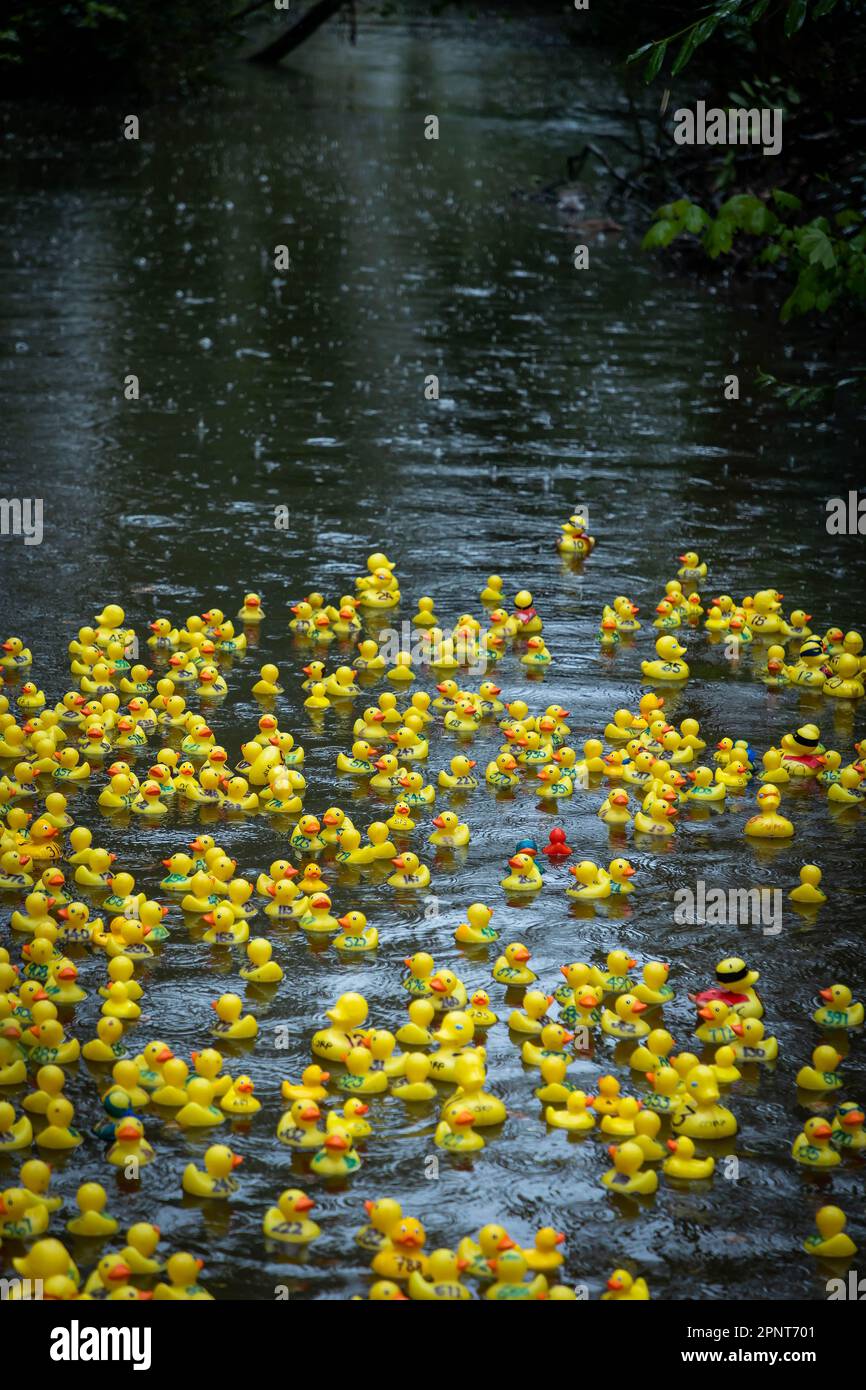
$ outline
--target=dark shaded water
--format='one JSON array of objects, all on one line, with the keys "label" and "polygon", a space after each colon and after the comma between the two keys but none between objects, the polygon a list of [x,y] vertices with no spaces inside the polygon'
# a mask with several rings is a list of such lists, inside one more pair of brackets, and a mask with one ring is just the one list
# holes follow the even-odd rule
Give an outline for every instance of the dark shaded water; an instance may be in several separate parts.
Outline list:
[{"label": "dark shaded water", "polygon": [[[234,613],[247,586],[260,590],[268,616],[257,650],[228,674],[231,693],[212,723],[233,756],[260,714],[248,693],[261,658],[279,662],[290,693],[278,713],[307,750],[308,810],[343,803],[363,825],[381,810],[335,777],[334,752],[350,743],[350,722],[332,715],[314,732],[295,693],[306,652],[287,633],[288,604],[313,587],[336,599],[379,547],[398,563],[405,619],[425,592],[445,619],[473,609],[489,571],[533,590],[556,661],[542,688],[528,683],[514,655],[496,673],[507,694],[569,707],[576,742],[601,729],[619,704],[636,705],[649,637],[603,658],[595,640],[602,603],[625,591],[648,612],[686,545],[710,559],[712,587],[740,595],[772,583],[826,626],[863,626],[863,540],[827,537],[824,504],[859,437],[752,401],[724,402],[723,376],[772,361],[772,310],[746,311],[636,255],[631,234],[591,242],[589,272],[571,268],[578,233],[553,206],[509,195],[558,176],[567,153],[627,127],[580,111],[622,105],[618,74],[602,54],[566,48],[553,26],[502,26],[495,42],[456,22],[369,30],[357,52],[327,33],[275,75],[235,67],[197,104],[143,116],[140,144],[119,139],[119,116],[80,130],[43,112],[35,132],[17,112],[2,155],[2,214],[14,253],[0,273],[4,494],[45,497],[45,541],[39,548],[4,539],[1,627],[29,639],[39,680],[54,701],[68,688],[65,644],[105,601],[119,600],[138,631],[157,613],[181,619],[214,603]],[[498,881],[516,839],[554,824],[527,788],[505,804],[478,790],[465,808],[474,836],[464,864],[434,863],[439,919],[396,904],[387,886],[336,879],[335,907],[360,907],[381,932],[378,958],[346,965],[297,933],[272,935],[287,977],[270,1003],[253,1002],[262,1029],[254,1052],[228,1058],[231,1071],[251,1070],[264,1109],[235,1145],[244,1156],[240,1193],[228,1210],[180,1199],[180,1175],[194,1147],[171,1126],[147,1122],[158,1156],[138,1190],[119,1191],[95,1141],[57,1164],[56,1186],[70,1201],[83,1175],[104,1181],[120,1223],[155,1219],[168,1245],[205,1255],[207,1284],[216,1295],[270,1299],[279,1283],[301,1298],[364,1292],[365,1261],[351,1241],[366,1196],[394,1195],[426,1224],[432,1249],[499,1218],[525,1243],[546,1222],[567,1232],[565,1277],[598,1293],[613,1266],[634,1259],[657,1297],[823,1298],[825,1277],[799,1249],[822,1200],[862,1213],[862,1174],[851,1158],[828,1180],[798,1170],[788,1150],[807,1113],[797,1107],[793,1076],[819,1038],[809,1019],[816,988],[839,978],[861,990],[862,822],[832,819],[816,786],[785,797],[798,830],[793,842],[763,852],[740,835],[745,811],[684,824],[669,852],[628,846],[640,887],[625,909],[580,914],[561,893],[568,875],[552,871],[540,897],[519,911],[507,908]],[[680,1047],[692,1046],[688,990],[708,981],[717,958],[733,951],[760,969],[769,1030],[780,1038],[781,1064],[737,1086],[739,1178],[693,1194],[666,1186],[642,1213],[613,1207],[597,1180],[608,1162],[598,1137],[577,1146],[544,1126],[528,1073],[502,1025],[489,1034],[489,1080],[510,1110],[506,1127],[471,1164],[441,1160],[439,1182],[424,1177],[437,1115],[374,1098],[362,1172],[346,1190],[325,1194],[274,1139],[280,1079],[300,1074],[323,1007],[345,989],[362,990],[382,1027],[402,1023],[401,958],[422,944],[507,1013],[487,960],[462,956],[451,936],[467,904],[480,898],[494,905],[502,940],[525,939],[542,982],[554,988],[559,964],[625,946],[641,959],[669,957],[678,1000],[667,1012]],[[694,680],[668,707],[697,716],[710,743],[728,732],[763,747],[810,716],[847,759],[863,714],[768,691],[699,636],[689,637]],[[210,998],[237,985],[237,961],[194,940],[173,908],[171,940],[141,976],[148,994],[134,1043],[161,1036],[184,1055],[206,1042]],[[673,925],[672,891],[699,878],[724,887],[792,886],[805,858],[822,864],[831,902],[814,921],[785,910],[783,933]],[[74,806],[149,891],[198,823],[192,808],[158,826],[100,824],[90,790]],[[323,1236],[301,1265],[264,1252],[261,1213],[297,1177],[315,1193]],[[577,793],[559,812],[579,857],[612,858],[596,791]],[[217,833],[246,873],[263,869],[285,848],[285,834],[256,819]],[[559,523],[580,502],[601,544],[582,573],[565,567],[552,547]],[[104,961],[84,959],[76,1032],[92,1037]],[[84,1066],[69,1088],[84,1124],[95,1118],[93,1085]],[[609,1039],[573,1073],[589,1090],[612,1059]],[[863,1064],[854,1042],[844,1098],[863,1098]],[[487,730],[471,749],[483,767],[499,740]],[[440,733],[429,766],[444,767],[456,747]],[[274,273],[273,246],[288,244],[292,269]],[[423,140],[425,114],[440,115],[440,141]],[[126,374],[140,377],[141,401],[123,401]],[[424,401],[424,377],[440,376],[441,400]],[[588,185],[588,215],[599,212],[604,190]],[[277,1026],[289,1025],[290,1050],[274,1049]],[[278,506],[289,507],[290,529],[274,528]],[[0,1184],[12,1182],[15,1165],[0,1158]]]}]

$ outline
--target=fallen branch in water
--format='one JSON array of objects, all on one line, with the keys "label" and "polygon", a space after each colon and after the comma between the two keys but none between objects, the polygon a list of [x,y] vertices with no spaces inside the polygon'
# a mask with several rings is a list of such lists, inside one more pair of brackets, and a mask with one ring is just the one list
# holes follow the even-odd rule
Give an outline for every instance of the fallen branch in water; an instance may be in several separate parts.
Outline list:
[{"label": "fallen branch in water", "polygon": [[304,42],[343,7],[345,0],[318,0],[305,15],[277,38],[250,56],[249,61],[263,64],[274,65]]}]

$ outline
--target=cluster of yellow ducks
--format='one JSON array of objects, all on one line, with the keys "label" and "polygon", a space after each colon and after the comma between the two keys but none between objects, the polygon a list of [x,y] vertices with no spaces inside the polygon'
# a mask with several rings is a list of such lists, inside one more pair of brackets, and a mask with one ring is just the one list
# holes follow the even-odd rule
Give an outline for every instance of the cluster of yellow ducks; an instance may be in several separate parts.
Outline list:
[{"label": "cluster of yellow ducks", "polygon": [[[678,631],[702,630],[710,644],[724,644],[728,659],[736,660],[755,643],[760,653],[754,664],[755,676],[773,689],[790,685],[835,699],[857,700],[863,697],[866,656],[862,634],[832,626],[822,636],[808,627],[813,615],[796,608],[786,616],[781,606],[784,595],[771,588],[746,596],[738,603],[726,593],[705,603],[698,589],[707,575],[707,566],[693,550],[680,555],[677,576],[666,582],[651,625],[660,635],[655,638],[655,660],[641,662],[642,675],[651,683],[683,683],[690,677],[686,648],[674,634]],[[598,635],[602,650],[611,650],[628,641],[643,627],[637,616],[641,609],[628,596],[620,595],[604,606]]]},{"label": "cluster of yellow ducks", "polygon": [[[506,801],[521,792],[551,804],[606,785],[597,812],[616,845],[633,829],[635,848],[674,845],[679,817],[705,821],[758,782],[756,813],[742,827],[749,838],[790,838],[795,828],[779,811],[785,785],[813,778],[839,815],[861,807],[866,742],[847,761],[807,722],[758,757],[747,741],[722,737],[709,758],[697,719],[669,723],[658,691],[644,692],[636,712],[618,708],[601,734],[573,747],[568,710],[555,703],[535,714],[523,699],[506,700],[487,672],[513,647],[524,670],[542,672],[551,661],[531,592],[522,588],[508,610],[501,577],[491,574],[481,593],[486,622],[464,613],[450,629],[440,625],[431,597],[418,600],[412,651],[391,655],[364,629],[371,612],[394,609],[402,597],[392,561],[376,552],[350,594],[331,605],[315,592],[293,606],[289,628],[303,657],[302,705],[312,726],[329,708],[344,713],[372,684],[386,685],[354,719],[351,746],[335,755],[338,773],[389,807],[360,830],[341,806],[305,813],[304,751],[276,713],[286,691],[278,666],[265,662],[251,691],[262,713],[232,761],[207,721],[264,620],[261,597],[248,592],[234,620],[215,607],[177,627],[166,617],[151,621],[146,666],[121,606],[108,603],[68,646],[73,686],[53,707],[31,677],[32,653],[18,637],[6,639],[0,657],[0,892],[11,897],[7,944],[0,945],[0,1088],[0,1150],[22,1160],[14,1184],[0,1191],[0,1241],[21,1244],[13,1266],[57,1299],[207,1299],[197,1256],[183,1250],[162,1258],[159,1227],[140,1222],[82,1279],[70,1252],[49,1230],[62,1206],[41,1153],[75,1150],[87,1141],[65,1088],[83,1058],[94,1081],[99,1113],[88,1134],[105,1145],[105,1161],[132,1182],[158,1156],[144,1132],[148,1117],[200,1135],[241,1120],[240,1137],[263,1107],[249,1069],[229,1073],[221,1049],[253,1052],[260,1025],[239,992],[226,988],[200,1023],[203,1044],[186,1060],[160,1039],[127,1046],[147,1010],[140,968],[171,944],[172,905],[180,910],[188,939],[239,952],[233,967],[252,1000],[270,1000],[285,977],[273,946],[294,928],[348,956],[377,951],[380,934],[359,908],[333,911],[333,888],[382,881],[402,895],[429,888],[432,868],[411,848],[426,814],[433,869],[463,864],[472,835],[457,809],[480,788]],[[503,1022],[531,1074],[547,1127],[604,1141],[610,1164],[599,1180],[616,1198],[653,1197],[661,1172],[672,1185],[711,1181],[717,1160],[708,1144],[737,1135],[737,1120],[721,1096],[776,1062],[779,1042],[765,1030],[756,972],[735,956],[720,961],[713,984],[692,996],[701,1053],[675,1050],[662,1011],[674,999],[667,962],[649,959],[635,978],[636,959],[617,947],[601,966],[572,961],[551,993],[539,984],[523,942],[509,941],[489,969],[493,982],[511,993],[502,1020],[483,986],[470,987],[421,949],[406,959],[407,1019],[395,1031],[370,1025],[365,997],[342,993],[311,1040],[312,1061],[298,1081],[284,1080],[276,1136],[319,1179],[345,1181],[360,1169],[375,1120],[369,1098],[388,1094],[408,1106],[440,1106],[432,1142],[458,1163],[479,1153],[507,1120],[505,1104],[487,1088],[486,1034]],[[370,1299],[544,1299],[576,1298],[575,1288],[558,1281],[564,1236],[545,1226],[524,1249],[499,1224],[427,1254],[422,1224],[387,1197],[370,1203],[356,1243],[372,1254]],[[768,686],[798,685],[819,694],[857,700],[862,694],[862,639],[834,628],[817,637],[801,609],[783,617],[780,593],[765,590],[736,604],[724,594],[705,611],[698,590],[708,567],[688,551],[656,607],[657,661],[642,664],[650,686],[689,677],[675,629],[702,625],[712,640],[768,646],[758,673]],[[268,816],[285,852],[257,876],[244,877],[228,848],[204,830],[165,859],[156,898],[74,816],[76,795],[92,786],[101,814],[122,828],[136,816],[158,821],[183,801],[216,827],[256,814]],[[847,1037],[864,1025],[864,1009],[847,984],[823,986],[813,1018],[825,1037],[795,1076],[802,1105],[821,1103],[791,1147],[797,1164],[825,1170],[866,1149],[865,1112],[856,1101],[835,1102]],[[566,832],[557,825],[542,848],[532,837],[518,841],[501,884],[508,902],[521,903],[553,881],[577,904],[622,903],[634,892],[635,865],[619,854],[605,866],[573,856]],[[242,1152],[217,1141],[183,1169],[178,1197],[226,1202],[239,1190]],[[301,1251],[321,1234],[308,1193],[293,1186],[262,1213],[263,1238]],[[119,1228],[100,1182],[80,1184],[67,1231],[73,1238],[111,1244]],[[848,1258],[856,1252],[840,1208],[826,1206],[803,1249],[816,1256]],[[639,1088],[626,1095],[616,1075],[601,1073],[589,1094],[568,1077],[606,1039]],[[452,938],[475,953],[500,941],[489,905],[472,902]],[[640,628],[637,605],[622,595],[603,611],[601,645],[614,647]],[[826,903],[819,866],[806,864],[788,897],[810,914]],[[646,1280],[619,1267],[600,1296],[617,1302],[649,1299]],[[558,550],[583,560],[596,544],[578,513],[561,527]],[[439,732],[459,747],[429,782],[423,770]],[[498,730],[502,741],[483,771],[470,755],[473,737]],[[333,642],[356,654],[329,672],[310,646]],[[75,1011],[95,994],[100,1002],[91,1037],[74,1031]],[[407,694],[418,664],[433,673],[436,689]],[[462,667],[485,677],[470,687],[457,680]]]}]

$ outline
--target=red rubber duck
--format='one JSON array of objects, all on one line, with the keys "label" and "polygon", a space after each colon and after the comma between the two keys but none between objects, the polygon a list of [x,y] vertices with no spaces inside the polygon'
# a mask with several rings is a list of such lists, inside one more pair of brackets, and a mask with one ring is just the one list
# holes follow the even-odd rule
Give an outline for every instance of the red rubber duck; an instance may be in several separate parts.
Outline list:
[{"label": "red rubber duck", "polygon": [[573,852],[566,840],[566,834],[563,829],[556,827],[550,831],[548,844],[543,847],[543,851],[550,859],[569,857]]}]

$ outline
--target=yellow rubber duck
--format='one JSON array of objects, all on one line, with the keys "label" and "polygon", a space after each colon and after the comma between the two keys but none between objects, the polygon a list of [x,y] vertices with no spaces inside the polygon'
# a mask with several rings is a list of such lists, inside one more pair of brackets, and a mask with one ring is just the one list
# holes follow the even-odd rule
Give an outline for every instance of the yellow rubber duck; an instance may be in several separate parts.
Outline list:
[{"label": "yellow rubber duck", "polygon": [[528,990],[524,996],[522,1010],[514,1009],[508,1017],[508,1026],[512,1031],[531,1036],[539,1036],[549,1020],[547,1016],[548,1009],[554,1001],[554,997],[538,990]]},{"label": "yellow rubber duck", "polygon": [[263,937],[252,938],[247,944],[246,953],[249,965],[241,967],[239,975],[248,982],[261,985],[273,985],[282,980],[284,972],[281,966],[272,958],[273,947],[270,941]]},{"label": "yellow rubber duck", "polygon": [[829,785],[827,795],[829,802],[843,806],[859,806],[863,804],[864,797],[860,790],[862,779],[861,775],[854,766],[841,769],[838,780]]},{"label": "yellow rubber duck", "polygon": [[715,1166],[715,1160],[712,1156],[702,1159],[695,1158],[695,1147],[693,1142],[688,1136],[681,1136],[676,1139],[670,1139],[666,1142],[671,1155],[663,1161],[663,1171],[667,1177],[679,1181],[692,1182],[706,1180],[712,1176]]},{"label": "yellow rubber duck", "polygon": [[222,994],[211,1006],[216,1014],[216,1020],[211,1023],[210,1031],[213,1035],[228,1040],[238,1040],[255,1038],[258,1032],[258,1023],[252,1014],[242,1015],[243,1003],[239,996],[233,993]]},{"label": "yellow rubber duck", "polygon": [[649,806],[649,814],[643,809],[635,814],[634,821],[634,829],[643,834],[659,837],[669,837],[675,833],[676,828],[673,822],[678,814],[678,807],[664,798],[652,796]]},{"label": "yellow rubber duck", "polygon": [[105,1214],[104,1209],[107,1203],[107,1195],[104,1188],[97,1182],[85,1182],[78,1187],[76,1199],[80,1214],[66,1223],[66,1230],[76,1236],[103,1240],[115,1234],[118,1228],[118,1222],[112,1217]]},{"label": "yellow rubber duck", "polygon": [[727,792],[726,782],[719,776],[721,769],[716,770],[715,779],[713,770],[705,766],[701,766],[687,772],[686,776],[694,784],[685,793],[686,799],[697,804],[712,802],[720,803],[724,802]]},{"label": "yellow rubber duck", "polygon": [[474,1131],[475,1116],[471,1110],[462,1106],[450,1111],[447,1118],[440,1121],[437,1125],[434,1136],[436,1146],[450,1152],[461,1153],[476,1152],[485,1146],[485,1140]]},{"label": "yellow rubber duck", "polygon": [[604,1008],[601,1018],[601,1027],[604,1032],[619,1039],[634,1040],[647,1036],[650,1031],[649,1026],[640,1016],[649,1006],[630,993],[617,995],[614,1010]]},{"label": "yellow rubber duck", "polygon": [[514,894],[524,894],[537,892],[543,885],[543,878],[532,854],[524,852],[517,852],[508,859],[508,865],[512,872],[500,881],[500,885],[506,892]]},{"label": "yellow rubber duck", "polygon": [[450,760],[450,771],[443,770],[438,773],[438,785],[443,788],[455,790],[467,791],[475,789],[479,784],[478,779],[472,774],[472,770],[476,765],[476,761],[458,753]]},{"label": "yellow rubber duck", "polygon": [[421,1301],[464,1301],[472,1298],[470,1290],[461,1282],[461,1276],[469,1263],[449,1249],[444,1248],[433,1251],[427,1258],[427,1278],[417,1270],[409,1274],[408,1291],[410,1299]]},{"label": "yellow rubber duck", "polygon": [[410,807],[406,802],[398,801],[395,806],[392,814],[385,823],[388,829],[398,835],[408,835],[416,828],[416,823],[410,816]]},{"label": "yellow rubber duck", "polygon": [[609,1190],[619,1195],[629,1196],[654,1194],[658,1186],[658,1176],[654,1169],[643,1169],[644,1155],[641,1147],[632,1140],[627,1140],[622,1144],[608,1146],[608,1154],[613,1160],[613,1166],[604,1173],[600,1180]]},{"label": "yellow rubber duck", "polygon": [[749,818],[744,827],[744,835],[757,838],[790,838],[794,833],[794,827],[791,821],[779,814],[780,794],[774,786],[763,786],[757,795],[756,800],[759,809],[757,814]]},{"label": "yellow rubber duck", "polygon": [[519,784],[519,778],[516,771],[518,765],[516,760],[510,752],[501,752],[496,759],[488,763],[485,772],[485,782],[499,790],[510,790],[516,788]]},{"label": "yellow rubber duck", "polygon": [[276,1206],[268,1208],[263,1219],[263,1234],[269,1239],[292,1245],[308,1245],[321,1234],[320,1226],[305,1214],[315,1207],[315,1201],[299,1189],[285,1189],[278,1198]]},{"label": "yellow rubber duck", "polygon": [[719,1103],[719,1090],[712,1068],[700,1065],[690,1069],[683,1082],[684,1098],[672,1117],[672,1128],[680,1135],[703,1140],[729,1137],[737,1133],[737,1122],[733,1113]]},{"label": "yellow rubber duck", "polygon": [[812,1015],[813,1020],[823,1027],[831,1029],[853,1029],[861,1026],[864,1020],[864,1007],[862,1002],[854,1000],[851,989],[844,984],[835,984],[818,991],[819,996],[824,1002]]},{"label": "yellow rubber duck", "polygon": [[863,1126],[866,1121],[866,1112],[855,1102],[842,1102],[838,1107],[832,1123],[832,1142],[841,1149],[861,1153],[866,1147],[866,1131]]},{"label": "yellow rubber duck", "polygon": [[627,972],[637,965],[637,961],[627,952],[619,949],[615,949],[609,953],[606,959],[606,971],[601,972],[597,982],[605,993],[627,994],[634,990],[634,982]]},{"label": "yellow rubber duck", "polygon": [[325,1132],[316,1127],[323,1114],[316,1102],[308,1099],[297,1099],[280,1119],[277,1129],[277,1138],[286,1146],[298,1149],[319,1149],[324,1142]]},{"label": "yellow rubber duck", "polygon": [[351,1131],[343,1124],[335,1126],[326,1133],[322,1147],[311,1158],[311,1170],[324,1177],[347,1177],[358,1171],[362,1165],[362,1160],[355,1150]]},{"label": "yellow rubber duck", "polygon": [[665,962],[657,961],[650,961],[644,967],[642,973],[643,977],[641,983],[634,988],[632,992],[640,1001],[649,1006],[663,1005],[671,1002],[675,996],[672,987],[667,983],[671,965]]},{"label": "yellow rubber duck", "polygon": [[196,1258],[187,1252],[177,1252],[169,1258],[166,1264],[167,1282],[161,1282],[156,1285],[153,1295],[155,1301],[212,1301],[212,1296],[197,1280],[204,1263],[202,1259]]},{"label": "yellow rubber duck", "polygon": [[192,1161],[185,1168],[182,1177],[182,1190],[189,1195],[201,1198],[226,1200],[237,1191],[239,1184],[232,1175],[234,1171],[243,1161],[242,1156],[235,1153],[226,1145],[217,1144],[209,1147],[204,1154],[204,1169],[198,1169]]},{"label": "yellow rubber duck", "polygon": [[687,680],[690,674],[688,665],[681,659],[687,651],[670,633],[657,638],[655,645],[657,659],[651,662],[643,661],[640,666],[644,677],[649,680],[670,682]]},{"label": "yellow rubber duck", "polygon": [[[29,1117],[26,1113],[17,1119],[13,1105],[6,1101],[0,1101],[0,1154],[16,1151],[30,1147],[33,1139],[33,1128]],[[58,1102],[52,1102],[55,1106]]]},{"label": "yellow rubber duck", "polygon": [[585,1133],[591,1131],[596,1126],[596,1116],[589,1110],[594,1098],[586,1095],[582,1090],[573,1090],[568,1093],[564,1108],[557,1109],[548,1104],[545,1109],[545,1118],[548,1125],[574,1133]]},{"label": "yellow rubber duck", "polygon": [[632,818],[629,808],[629,798],[627,790],[623,788],[617,788],[611,792],[601,805],[597,813],[598,817],[608,825],[614,827],[625,827],[631,823]]},{"label": "yellow rubber duck", "polygon": [[616,1269],[606,1282],[606,1291],[601,1294],[601,1301],[649,1301],[650,1295],[646,1281],[641,1277],[635,1278],[627,1271],[623,1269]]},{"label": "yellow rubber duck", "polygon": [[397,1030],[396,1039],[402,1046],[413,1047],[432,1047],[435,1040],[429,1026],[435,1017],[436,1011],[429,997],[412,1000],[408,1007],[409,1021]]},{"label": "yellow rubber duck", "polygon": [[237,1118],[247,1118],[256,1114],[261,1108],[261,1102],[254,1096],[254,1083],[248,1075],[240,1075],[232,1083],[219,1102],[219,1106],[225,1113]]},{"label": "yellow rubber duck", "polygon": [[842,1161],[839,1152],[831,1146],[832,1130],[830,1124],[818,1116],[814,1116],[805,1123],[803,1130],[794,1141],[791,1152],[793,1158],[802,1165],[817,1168],[827,1168],[836,1166]]},{"label": "yellow rubber duck", "polygon": [[490,924],[494,910],[481,903],[473,903],[466,910],[467,921],[458,925],[454,933],[454,940],[462,944],[489,944],[499,939],[499,934]]},{"label": "yellow rubber duck", "polygon": [[359,993],[349,992],[340,996],[336,1003],[326,1014],[333,1026],[316,1032],[313,1037],[311,1045],[314,1054],[328,1060],[341,1060],[358,1041],[364,1041],[364,1036],[357,1031],[363,1027],[368,1015],[368,1003]]},{"label": "yellow rubber duck", "polygon": [[139,1168],[153,1161],[155,1157],[154,1150],[144,1136],[143,1122],[135,1116],[127,1116],[116,1124],[114,1141],[106,1155],[106,1160],[114,1166],[121,1167],[128,1173],[134,1176]]},{"label": "yellow rubber duck", "polygon": [[817,1231],[803,1242],[805,1252],[816,1257],[834,1259],[851,1259],[857,1252],[857,1247],[844,1230],[848,1220],[845,1214],[838,1206],[824,1205],[816,1212],[815,1219]]},{"label": "yellow rubber duck", "polygon": [[566,1238],[564,1234],[551,1227],[542,1227],[536,1234],[533,1247],[521,1250],[528,1267],[533,1272],[553,1273],[562,1266],[564,1259],[561,1248]]},{"label": "yellow rubber duck", "polygon": [[429,837],[428,842],[439,848],[459,848],[468,844],[470,839],[470,830],[468,825],[460,822],[458,817],[454,812],[445,811],[433,818],[432,823],[436,829]]},{"label": "yellow rubber duck", "polygon": [[788,895],[790,900],[796,903],[813,906],[821,905],[827,901],[826,895],[819,887],[822,877],[822,870],[815,864],[806,864],[799,871],[800,883]]},{"label": "yellow rubber duck", "polygon": [[701,1041],[713,1046],[728,1044],[735,1042],[738,1035],[733,1025],[739,1022],[739,1017],[729,1005],[719,998],[704,1003],[698,1011],[699,1018],[704,1021],[695,1028],[695,1034]]},{"label": "yellow rubber duck", "polygon": [[608,873],[591,861],[585,860],[569,868],[569,872],[574,876],[576,882],[574,887],[566,889],[566,895],[579,901],[589,901],[607,898],[611,893],[611,881]]},{"label": "yellow rubber duck", "polygon": [[391,1085],[391,1094],[408,1103],[417,1103],[429,1101],[437,1095],[436,1088],[428,1079],[431,1069],[430,1059],[423,1053],[415,1052],[406,1055],[404,1060],[403,1079]]},{"label": "yellow rubber duck", "polygon": [[327,1098],[327,1082],[331,1079],[330,1074],[316,1064],[311,1064],[304,1069],[300,1083],[294,1083],[288,1080],[283,1081],[281,1087],[281,1097],[288,1102],[292,1102],[296,1100],[309,1101],[319,1101]]},{"label": "yellow rubber duck", "polygon": [[556,1054],[564,1054],[566,1049],[574,1039],[575,1035],[567,1030],[562,1024],[556,1022],[545,1025],[539,1038],[540,1046],[528,1040],[523,1043],[521,1049],[521,1057],[526,1065],[539,1067],[547,1057]]},{"label": "yellow rubber duck", "polygon": [[811,1064],[803,1067],[797,1072],[796,1085],[802,1089],[819,1092],[826,1092],[840,1089],[843,1084],[843,1077],[836,1069],[842,1060],[841,1054],[834,1048],[826,1044],[821,1044],[813,1050]]},{"label": "yellow rubber duck", "polygon": [[506,946],[503,955],[496,960],[491,972],[494,980],[506,986],[526,986],[535,983],[537,976],[526,964],[531,958],[531,953],[523,943],[513,942]]},{"label": "yellow rubber duck", "polygon": [[758,1018],[742,1018],[739,1023],[731,1024],[738,1039],[731,1045],[737,1060],[767,1063],[774,1061],[778,1055],[778,1040],[774,1037],[765,1037],[764,1024]]},{"label": "yellow rubber duck", "polygon": [[420,889],[428,886],[430,882],[430,869],[422,863],[412,851],[405,851],[391,860],[397,871],[389,876],[386,881],[390,886],[400,889]]},{"label": "yellow rubber duck", "polygon": [[485,1298],[493,1301],[536,1300],[545,1298],[548,1290],[548,1282],[544,1273],[537,1273],[534,1279],[526,1282],[526,1276],[529,1268],[524,1254],[520,1249],[507,1249],[487,1262],[494,1275],[494,1281],[486,1291]]}]

